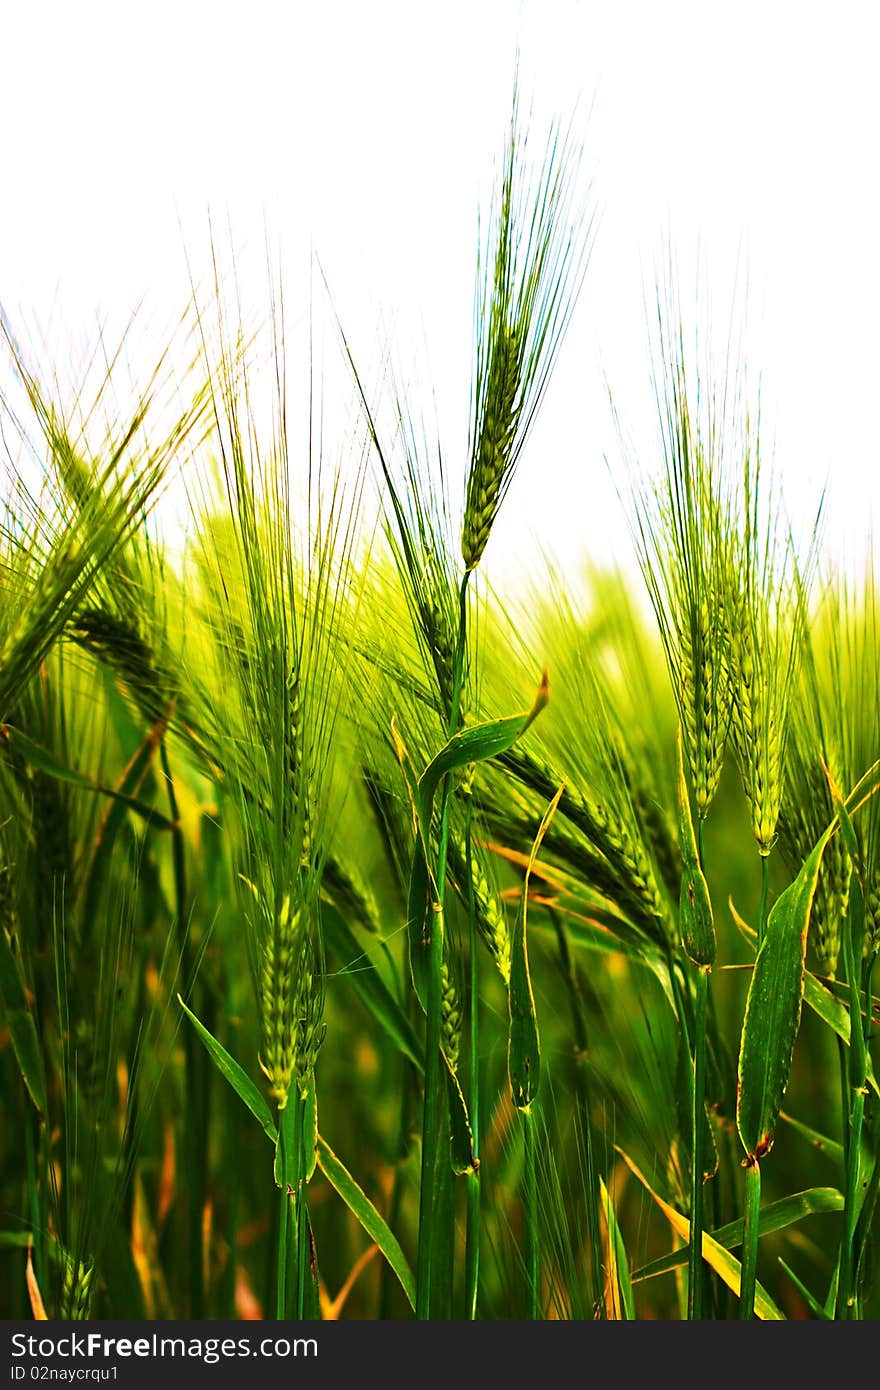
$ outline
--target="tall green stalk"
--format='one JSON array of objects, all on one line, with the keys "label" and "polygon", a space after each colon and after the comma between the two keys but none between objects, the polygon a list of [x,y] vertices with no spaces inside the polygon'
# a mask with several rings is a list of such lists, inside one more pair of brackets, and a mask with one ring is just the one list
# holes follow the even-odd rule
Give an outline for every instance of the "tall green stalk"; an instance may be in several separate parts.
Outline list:
[{"label": "tall green stalk", "polygon": [[298,1093],[292,1098],[295,1109],[295,1120],[294,1129],[297,1172],[296,1177],[296,1191],[294,1207],[296,1234],[296,1264],[297,1276],[296,1299],[296,1316],[299,1321],[306,1316],[307,1291],[310,1277],[309,1258],[309,1227],[307,1209],[307,1184],[308,1164],[306,1152],[305,1115],[306,1100]]},{"label": "tall green stalk", "polygon": [[709,976],[716,957],[716,940],[710,893],[702,866],[702,843],[703,817],[699,815],[695,832],[685,771],[684,740],[680,734],[678,787],[680,843],[682,863],[679,903],[679,927],[683,948],[695,972],[693,1011],[693,1046],[689,1056],[691,1067],[691,1184],[688,1297],[688,1320],[703,1318],[704,1276],[702,1255],[703,1225],[704,1141],[706,1126],[705,1097]]},{"label": "tall green stalk", "polygon": [[[443,916],[448,848],[451,786],[448,776],[444,781],[440,812],[439,844],[435,880],[437,901],[433,903],[429,923],[428,991],[425,1054],[425,1081],[423,1101],[418,1253],[417,1258],[417,1317],[421,1320],[429,1319],[431,1314],[431,1277],[436,1214],[434,1184],[440,1145],[443,1081],[441,1055],[442,972],[444,941],[444,923]],[[452,694],[448,733],[451,738],[458,729],[467,635],[467,589],[470,571],[466,571],[461,582],[459,610],[459,626],[455,649]]]},{"label": "tall green stalk", "polygon": [[286,1180],[287,1162],[287,1145],[289,1133],[284,1111],[278,1111],[278,1143],[277,1158],[281,1177],[279,1218],[277,1232],[276,1261],[276,1319],[285,1320],[288,1314],[287,1291],[287,1275],[290,1253],[290,1238],[289,1233],[291,1200]]},{"label": "tall green stalk", "polygon": [[276,1157],[276,1179],[282,1191],[276,1251],[276,1317],[280,1319],[296,1318],[301,1321],[306,1315],[310,1270],[310,1258],[306,1196],[309,1168],[306,1127],[307,1099],[300,1094],[298,1085],[293,1084],[286,1105],[277,1112],[278,1142]]},{"label": "tall green stalk", "polygon": [[[206,1110],[207,1075],[205,1054],[192,1030],[186,1029],[183,1036],[184,1050],[184,1070],[187,1100],[183,1119],[188,1203],[187,1228],[190,1315],[195,1321],[205,1316],[202,1218],[205,1203],[206,1147],[208,1116]],[[189,991],[193,982],[193,966],[189,936],[186,852],[184,837],[179,825],[180,813],[166,745],[163,738],[159,751],[171,818],[175,826],[172,836],[172,855],[175,889],[175,925],[184,988]],[[191,1006],[201,1015],[199,1001]]]},{"label": "tall green stalk", "polygon": [[751,1320],[754,1316],[754,1309],[757,1279],[757,1265],[761,1195],[761,1173],[759,1160],[753,1158],[746,1164],[746,1190],[744,1210],[744,1232],[742,1254],[739,1320]]},{"label": "tall green stalk", "polygon": [[[872,1172],[863,1196],[855,1236],[855,1280],[858,1316],[863,1317],[862,1296],[863,1281],[867,1272],[865,1266],[872,1244],[870,1237],[880,1193],[880,1163],[875,1160]],[[880,1115],[875,1111],[871,1131],[871,1142],[876,1155],[880,1146]],[[869,985],[866,989],[867,998],[871,998]],[[870,965],[867,974],[870,985]],[[870,1013],[865,1020],[867,1027]]]},{"label": "tall green stalk", "polygon": [[706,1027],[708,1006],[709,970],[697,966],[695,985],[695,1016],[692,1123],[692,1155],[688,1295],[688,1320],[700,1320],[703,1316],[704,1277],[702,1253],[703,1214],[705,1098],[706,1064]]},{"label": "tall green stalk", "polygon": [[757,938],[757,947],[759,950],[763,942],[766,930],[769,875],[769,855],[761,854],[761,890],[758,915]]},{"label": "tall green stalk", "polygon": [[[740,1320],[749,1320],[754,1316],[761,1194],[760,1161],[752,1154],[746,1165],[746,1191],[744,1211],[744,1231],[739,1316]],[[768,854],[761,854],[761,887],[757,931],[757,950],[761,949],[766,934],[769,872]]]},{"label": "tall green stalk", "polygon": [[579,1117],[584,1146],[587,1193],[587,1218],[590,1243],[590,1261],[594,1315],[601,1318],[605,1316],[605,1301],[602,1271],[602,1249],[600,1223],[601,1192],[595,1158],[595,1144],[593,1132],[591,1091],[588,1072],[588,1035],[581,991],[567,933],[557,913],[551,912],[564,977],[569,997],[575,1045],[576,1076],[579,1095]]},{"label": "tall green stalk", "polygon": [[535,1150],[534,1115],[532,1109],[528,1107],[521,1110],[524,1150],[524,1191],[525,1249],[527,1301],[526,1316],[529,1320],[540,1320],[540,1269],[538,1223],[536,1154]]},{"label": "tall green stalk", "polygon": [[[839,1259],[837,1313],[839,1318],[850,1319],[858,1316],[858,1291],[856,1286],[855,1237],[859,1211],[859,1181],[867,1080],[867,1054],[862,1019],[858,959],[860,962],[863,933],[863,915],[861,890],[857,874],[853,873],[850,888],[848,918],[842,934],[842,946],[850,1006],[850,1040],[848,1066],[848,1083],[845,1104],[848,1108],[847,1140],[845,1152],[844,1217]],[[870,999],[867,1014],[870,1019]]]},{"label": "tall green stalk", "polygon": [[465,1266],[465,1316],[469,1321],[476,1318],[479,1283],[481,1202],[481,1187],[479,1173],[480,1129],[479,1066],[480,1034],[479,1003],[479,966],[475,892],[473,878],[472,823],[472,798],[468,796],[466,807],[465,840],[465,869],[467,886],[468,932],[470,964],[469,1037],[469,1097],[470,1117],[473,1136],[474,1168],[468,1173]]}]

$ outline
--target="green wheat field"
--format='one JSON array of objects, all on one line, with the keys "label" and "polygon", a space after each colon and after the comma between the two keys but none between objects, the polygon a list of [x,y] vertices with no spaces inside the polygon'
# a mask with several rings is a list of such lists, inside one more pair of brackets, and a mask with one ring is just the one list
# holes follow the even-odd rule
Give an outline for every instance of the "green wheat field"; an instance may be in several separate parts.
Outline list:
[{"label": "green wheat field", "polygon": [[[10,392],[2,401],[5,480],[0,525],[0,1311],[5,1318],[864,1319],[880,1314],[876,1212],[880,1174],[874,966],[880,946],[880,604],[873,565],[834,574],[823,559],[821,507],[809,535],[794,534],[762,445],[758,405],[735,350],[712,357],[681,311],[674,285],[659,286],[651,324],[657,430],[653,453],[611,461],[637,564],[617,572],[591,565],[588,517],[578,574],[532,558],[528,594],[499,593],[485,574],[509,483],[539,485],[530,434],[585,278],[593,232],[580,155],[560,131],[527,133],[515,101],[491,208],[483,210],[477,268],[467,454],[447,457],[407,393],[368,381],[339,321],[334,336],[359,420],[349,457],[325,454],[321,431],[288,428],[284,307],[275,291],[256,338],[222,285],[196,296],[178,328],[190,370],[162,343],[129,411],[121,356],[106,360],[96,389],[62,392],[2,319]],[[169,541],[156,508],[172,487],[184,498],[186,544]]]}]

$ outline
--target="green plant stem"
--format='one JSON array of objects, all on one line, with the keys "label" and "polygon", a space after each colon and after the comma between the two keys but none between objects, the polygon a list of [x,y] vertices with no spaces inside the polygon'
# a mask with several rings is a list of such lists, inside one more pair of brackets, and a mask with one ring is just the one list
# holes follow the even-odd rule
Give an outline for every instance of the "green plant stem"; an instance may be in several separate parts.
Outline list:
[{"label": "green plant stem", "polygon": [[297,1091],[292,1100],[295,1107],[294,1116],[294,1144],[296,1156],[296,1193],[295,1204],[297,1281],[296,1286],[296,1316],[301,1321],[306,1315],[306,1297],[310,1279],[309,1258],[309,1227],[306,1200],[306,1179],[307,1167],[305,1143],[305,1116],[306,1100]]},{"label": "green plant stem", "polygon": [[286,1157],[285,1152],[285,1129],[283,1113],[278,1114],[278,1154],[282,1177],[281,1188],[281,1203],[279,1215],[276,1264],[276,1319],[285,1320],[287,1313],[287,1281],[289,1209],[290,1199],[285,1178]]},{"label": "green plant stem", "polygon": [[[191,1029],[184,1031],[184,1064],[187,1102],[184,1115],[184,1148],[187,1158],[187,1227],[190,1316],[197,1321],[205,1316],[202,1219],[206,1195],[207,1134],[206,1093],[208,1080],[205,1069],[205,1055]],[[175,924],[181,974],[187,995],[193,987],[192,961],[188,929],[188,903],[185,842],[179,823],[179,808],[164,738],[159,747],[161,765],[165,781],[171,819],[176,827],[172,833],[172,856],[175,890]],[[202,1012],[198,999],[192,1002],[197,1012]]]},{"label": "green plant stem", "polygon": [[[872,1172],[863,1198],[856,1231],[856,1270],[855,1277],[857,1293],[859,1300],[864,1274],[864,1266],[871,1243],[869,1238],[873,1223],[880,1191],[880,1161],[875,1160]],[[875,1156],[880,1146],[880,1111],[875,1111],[871,1140]]]},{"label": "green plant stem", "polygon": [[[722,1076],[729,1065],[731,1078],[735,1078],[735,1069],[728,1055],[718,1019],[717,994],[711,987],[711,981],[707,984],[706,1039],[706,1066],[704,1088],[704,1106],[706,1099],[706,1089],[709,1083],[709,1061],[713,1058]],[[709,1289],[711,1310],[706,1316],[723,1319],[734,1306],[733,1294],[723,1281],[704,1267],[703,1272],[704,1287]],[[717,1170],[710,1187],[713,1229],[722,1225],[724,1205],[723,1184],[724,1168],[719,1151]],[[730,1161],[727,1174],[731,1177],[730,1189],[731,1197],[735,1202],[735,1185],[731,1176],[736,1173],[738,1152],[733,1128],[725,1125],[716,1135],[716,1143],[726,1146]],[[697,822],[697,842],[700,867],[705,874],[704,851],[704,821],[701,816]],[[724,1085],[716,1080],[716,1084],[724,1091]]]},{"label": "green plant stem", "polygon": [[864,1090],[853,1088],[850,1123],[850,1141],[844,1197],[844,1229],[839,1288],[839,1314],[841,1318],[848,1319],[857,1317],[858,1292],[856,1288],[854,1250],[858,1211],[860,1158],[865,1099]]},{"label": "green plant stem", "polygon": [[[726,1318],[725,1305],[730,1292],[720,1279],[714,1279],[709,1276],[708,1281],[710,1300],[710,1312],[706,1315],[715,1320],[721,1320]],[[712,1182],[710,1192],[712,1209],[711,1216],[712,1229],[717,1230],[722,1224],[721,1166],[719,1154],[719,1170]],[[706,1270],[703,1277],[706,1278]]]},{"label": "green plant stem", "polygon": [[594,1315],[603,1319],[606,1313],[602,1269],[602,1251],[600,1221],[601,1194],[595,1159],[595,1148],[592,1121],[592,1104],[588,1068],[589,1062],[588,1035],[581,991],[567,933],[557,913],[551,910],[550,915],[555,930],[561,965],[569,996],[575,1044],[576,1077],[580,1096],[579,1112],[584,1146],[588,1205],[587,1218],[590,1243],[590,1257]]},{"label": "green plant stem", "polygon": [[[741,1320],[753,1319],[756,1286],[761,1189],[760,1161],[750,1154],[746,1167],[746,1191],[744,1217],[744,1233],[739,1316]],[[757,937],[757,950],[761,949],[766,933],[767,907],[769,880],[769,855],[761,855],[761,891],[759,907]]]},{"label": "green plant stem", "polygon": [[759,1161],[753,1158],[748,1161],[746,1169],[746,1185],[739,1313],[740,1320],[749,1320],[753,1319],[757,1277],[757,1264],[761,1191],[761,1174]]},{"label": "green plant stem", "polygon": [[[431,1303],[432,1318],[448,1321],[455,1315],[453,1297],[456,1242],[455,1221],[455,1179],[447,1146],[441,1144],[438,1149],[433,1191],[435,1196],[436,1214],[432,1255]],[[449,1109],[445,1088],[441,1096],[440,1134],[448,1133]]]},{"label": "green plant stem", "polygon": [[[684,996],[678,978],[674,959],[671,948],[667,946],[666,956],[667,966],[672,986],[673,999],[680,1032],[681,1046],[685,1051],[692,1078],[691,1093],[691,1104],[693,1113],[696,1085],[694,1063],[693,1065],[695,1037],[688,1020]],[[692,1152],[692,1167],[696,1170],[695,1156]],[[689,1282],[688,1304],[690,1307],[690,1284]],[[692,1151],[695,1146],[692,1137]]]},{"label": "green plant stem", "polygon": [[[704,1309],[706,1274],[702,1258],[702,1235],[704,1226],[703,1137],[706,1091],[707,1053],[707,1029],[712,1001],[709,986],[709,972],[698,969],[696,982],[692,1133],[692,1182],[689,1254],[688,1317],[696,1321],[705,1316]],[[704,871],[704,817],[699,815],[696,824],[697,855],[701,871]],[[718,1225],[718,1183],[713,1185],[714,1214]]]},{"label": "green plant stem", "polygon": [[761,893],[759,905],[757,936],[757,947],[759,950],[763,943],[766,931],[768,889],[769,881],[769,855],[761,855]]},{"label": "green plant stem", "polygon": [[[871,1246],[870,1237],[880,1189],[880,1160],[876,1158],[862,1199],[856,1227],[854,1245],[854,1278],[856,1294],[856,1311],[858,1318],[862,1317],[862,1290],[865,1271],[866,1256]],[[864,1040],[867,1072],[867,1060],[870,1054],[873,990],[873,977],[877,956],[877,952],[872,952],[865,963],[864,972]],[[880,1111],[876,1111],[871,1132],[871,1143],[875,1157],[880,1149]]]},{"label": "green plant stem", "polygon": [[844,1170],[847,1171],[850,1127],[849,1078],[849,1047],[842,1037],[837,1036],[837,1045],[839,1064],[839,1075],[841,1102],[841,1138],[843,1150],[843,1158]]},{"label": "green plant stem", "polygon": [[[432,1254],[436,1210],[434,1182],[440,1145],[441,1089],[443,1082],[441,1056],[442,971],[444,934],[443,923],[443,908],[449,836],[449,816],[450,782],[448,776],[444,781],[440,813],[440,833],[436,876],[437,903],[433,904],[429,925],[428,991],[425,1052],[425,1078],[423,1102],[416,1307],[417,1316],[421,1321],[430,1318]],[[458,726],[466,644],[467,587],[470,574],[466,571],[461,583],[459,627],[454,660],[452,697],[449,722],[449,737],[453,736]]]},{"label": "green plant stem", "polygon": [[278,1255],[280,1239],[280,1229],[284,1206],[276,1201],[270,1205],[269,1237],[266,1244],[265,1260],[263,1274],[263,1307],[268,1310],[275,1307],[277,1316],[277,1293]]},{"label": "green plant stem", "polygon": [[303,1133],[305,1104],[294,1083],[285,1106],[279,1110],[277,1118],[278,1136],[277,1169],[276,1178],[280,1178],[282,1203],[280,1214],[276,1266],[276,1316],[280,1319],[303,1316],[309,1272],[308,1259],[308,1226],[304,1211],[305,1167]]},{"label": "green plant stem", "polygon": [[526,1264],[527,1302],[526,1316],[528,1320],[540,1320],[539,1294],[539,1282],[540,1278],[539,1259],[537,1202],[537,1180],[534,1123],[534,1117],[530,1107],[521,1111],[523,1125],[524,1155],[525,1260]]},{"label": "green plant stem", "polygon": [[[838,1303],[838,1318],[848,1319],[858,1316],[858,1292],[856,1286],[855,1237],[859,1212],[859,1189],[862,1136],[867,1085],[867,1053],[861,1008],[862,1002],[859,983],[862,942],[864,928],[861,889],[856,873],[851,878],[848,918],[842,933],[842,949],[850,1002],[850,1042],[847,1074],[848,1132],[845,1154],[844,1212],[843,1229],[839,1258]],[[867,1013],[870,1018],[870,1000]]]},{"label": "green plant stem", "polygon": [[[394,1176],[389,1206],[388,1224],[392,1230],[397,1231],[404,1194],[404,1162],[408,1153],[411,1128],[411,1110],[417,1089],[418,1073],[410,1060],[403,1056],[400,1060],[400,1083],[399,1096],[400,1102],[397,1137],[394,1153]],[[386,1320],[392,1316],[392,1299],[399,1282],[387,1261],[383,1261],[380,1289],[379,1308],[379,1320]],[[395,992],[406,1017],[411,1018],[413,1000],[411,992],[406,989],[405,971],[398,970],[393,955],[390,959],[391,974],[395,982]]]},{"label": "green plant stem", "polygon": [[703,1133],[705,1121],[706,1036],[709,982],[709,971],[699,966],[696,971],[695,1030],[692,1105],[692,1169],[689,1252],[688,1320],[700,1320],[703,1316],[704,1276],[702,1254],[703,1212]]},{"label": "green plant stem", "polygon": [[[465,842],[465,870],[467,886],[468,928],[470,963],[469,1036],[469,1102],[475,1164],[479,1163],[480,1139],[479,1068],[480,1021],[479,1016],[479,965],[475,894],[473,880],[472,827],[472,798],[468,795],[466,807]],[[468,1175],[465,1265],[465,1316],[469,1321],[476,1318],[479,1282],[481,1204],[481,1188],[478,1165]]]},{"label": "green plant stem", "polygon": [[419,1237],[417,1261],[417,1317],[422,1320],[430,1318],[430,1293],[434,1215],[434,1177],[439,1140],[440,1087],[442,1083],[440,1050],[442,990],[440,974],[443,956],[442,919],[439,911],[434,911],[430,926],[429,983],[426,1036],[425,1073],[422,1125],[422,1153],[420,1185]]}]

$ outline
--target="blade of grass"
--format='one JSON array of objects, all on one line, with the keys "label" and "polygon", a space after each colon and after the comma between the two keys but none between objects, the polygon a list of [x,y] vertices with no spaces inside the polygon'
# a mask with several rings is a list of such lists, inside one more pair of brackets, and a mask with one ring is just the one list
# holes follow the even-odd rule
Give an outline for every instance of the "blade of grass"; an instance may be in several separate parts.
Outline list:
[{"label": "blade of grass", "polygon": [[688,1275],[688,1320],[700,1320],[703,1315],[703,1265],[701,1254],[704,1173],[703,1138],[706,1121],[705,1099],[706,1083],[706,1028],[709,1005],[709,974],[716,958],[716,940],[710,893],[702,868],[697,837],[695,833],[685,772],[682,732],[678,730],[678,790],[680,842],[683,861],[680,892],[679,927],[683,946],[695,969],[694,1026],[691,1121],[691,1227]]},{"label": "blade of grass", "polygon": [[607,1280],[611,1291],[610,1302],[613,1310],[607,1316],[620,1320],[634,1320],[636,1316],[634,1297],[628,1259],[613,1202],[604,1181],[600,1178],[600,1195],[607,1239]]},{"label": "blade of grass", "polygon": [[355,1216],[359,1223],[378,1247],[400,1282],[411,1308],[416,1311],[416,1285],[414,1277],[397,1239],[351,1174],[323,1137],[319,1136],[317,1152],[318,1167]]},{"label": "blade of grass", "polygon": [[128,779],[124,776],[122,785],[113,788],[65,766],[47,750],[41,747],[11,724],[0,725],[0,734],[12,750],[32,767],[61,782],[111,799],[149,823],[156,830],[172,832],[176,829],[176,822],[128,792],[124,784]]},{"label": "blade of grass", "polygon": [[[843,1211],[843,1195],[837,1188],[812,1188],[767,1204],[760,1213],[759,1231],[762,1236],[782,1230],[801,1221],[809,1215]],[[688,1261],[688,1251],[682,1248],[637,1269],[633,1274],[633,1282],[639,1282],[682,1268]],[[710,1232],[712,1239],[726,1249],[733,1250],[742,1244],[744,1227],[742,1217]]]},{"label": "blade of grass", "polygon": [[[702,1248],[703,1258],[734,1294],[740,1295],[742,1272],[742,1265],[731,1254],[708,1233],[704,1231]],[[689,1220],[660,1197],[634,1162],[619,1146],[615,1146],[627,1165],[659,1207],[678,1236],[687,1243],[689,1237]],[[755,1310],[759,1318],[766,1320],[784,1320],[783,1315],[760,1284],[756,1284]]]},{"label": "blade of grass", "polygon": [[240,1065],[222,1045],[204,1026],[178,993],[178,1001],[195,1028],[216,1068],[254,1116],[274,1145],[278,1143],[278,1130],[268,1103],[263,1094]]}]

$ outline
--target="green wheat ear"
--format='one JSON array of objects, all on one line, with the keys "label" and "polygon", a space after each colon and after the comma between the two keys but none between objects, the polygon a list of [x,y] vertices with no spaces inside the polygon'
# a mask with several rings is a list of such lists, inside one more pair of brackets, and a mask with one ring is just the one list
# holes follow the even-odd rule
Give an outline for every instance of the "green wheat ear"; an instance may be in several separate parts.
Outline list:
[{"label": "green wheat ear", "polygon": [[466,572],[477,568],[545,390],[585,272],[591,236],[591,218],[574,208],[573,187],[576,161],[556,131],[551,133],[542,166],[535,177],[528,171],[526,135],[519,125],[517,92],[515,96],[506,153],[486,244],[480,249],[476,306],[476,350],[465,508],[460,546]]},{"label": "green wheat ear", "polygon": [[[782,805],[779,820],[779,846],[791,874],[796,874],[836,812],[829,784],[842,785],[846,782],[840,750],[838,713],[839,685],[827,690],[829,659],[840,654],[840,628],[833,616],[833,594],[828,591],[809,625],[805,625],[801,669],[792,694]],[[832,978],[837,971],[842,926],[846,919],[852,864],[842,835],[836,835],[827,843],[819,871],[809,930],[819,971]]]},{"label": "green wheat ear", "polygon": [[504,984],[509,986],[511,965],[511,943],[510,932],[501,901],[491,889],[479,855],[473,854],[471,866],[471,877],[475,900],[478,927],[484,940],[488,946]]},{"label": "green wheat ear", "polygon": [[[191,406],[175,416],[173,425],[154,442],[146,436],[158,411],[156,401],[167,388],[162,358],[129,420],[110,432],[89,416],[77,426],[79,452],[74,451],[69,424],[22,358],[4,318],[0,317],[0,342],[5,340],[14,372],[23,389],[46,452],[38,496],[33,494],[20,478],[13,496],[0,503],[0,720],[4,719],[71,619],[94,593],[100,578],[133,533],[142,527],[174,459],[200,425],[204,411],[204,393],[195,390]],[[0,402],[7,423],[29,449],[33,447],[23,426],[4,401]],[[111,394],[115,378],[109,370],[93,413],[100,416]],[[100,429],[103,436],[98,447],[89,447],[85,438]]]},{"label": "green wheat ear", "polygon": [[93,1266],[89,1261],[66,1254],[64,1260],[59,1316],[63,1320],[88,1320],[92,1294]]},{"label": "green wheat ear", "polygon": [[453,1071],[457,1070],[460,1053],[463,1016],[457,989],[448,963],[444,960],[441,967],[441,1037],[443,1050]]},{"label": "green wheat ear", "polygon": [[[797,706],[801,724],[804,705],[810,716],[813,763],[824,763],[837,786],[853,786],[880,755],[880,726],[877,712],[880,705],[880,611],[875,565],[870,561],[862,581],[839,577],[827,583],[822,604],[804,640],[804,678]],[[854,867],[860,880],[864,926],[864,954],[870,963],[880,947],[880,806],[873,796],[852,821],[859,860],[854,866],[841,837],[835,837],[827,848],[817,890],[816,943],[818,955],[830,930],[832,946],[839,944],[840,930],[846,919],[851,871]],[[793,788],[785,809],[796,822],[810,803]],[[820,764],[818,771],[822,778],[823,811],[827,812],[828,781]],[[799,721],[794,724],[793,755],[797,752]]]},{"label": "green wheat ear", "polygon": [[652,488],[637,484],[634,534],[641,568],[658,623],[684,738],[684,751],[700,819],[705,818],[719,785],[731,712],[731,676],[729,594],[733,522],[728,471],[736,448],[738,424],[726,404],[732,384],[703,380],[703,368],[695,370],[686,355],[683,330],[672,295],[665,306],[658,295],[659,359],[654,378],[663,453],[663,472]]},{"label": "green wheat ear", "polygon": [[468,476],[466,506],[463,526],[462,553],[467,570],[476,568],[485,548],[501,499],[505,476],[509,468],[520,413],[519,390],[521,371],[521,342],[515,325],[502,325],[492,349],[482,431],[480,436],[477,455]]},{"label": "green wheat ear", "polygon": [[733,547],[729,572],[729,604],[733,699],[732,731],[734,748],[750,808],[752,831],[760,855],[766,859],[775,843],[783,796],[785,763],[793,695],[802,656],[807,584],[814,557],[814,550],[803,572],[799,570],[790,536],[780,542],[778,505],[770,490],[763,487],[758,431],[746,439],[739,530]]},{"label": "green wheat ear", "polygon": [[219,459],[213,470],[207,467],[194,488],[197,528],[198,605],[209,641],[204,661],[187,669],[187,695],[203,717],[205,745],[233,814],[232,865],[257,1006],[260,1063],[279,1111],[285,1110],[292,1087],[305,1092],[323,1037],[323,953],[318,905],[325,862],[335,736],[346,679],[346,652],[342,645],[343,607],[353,602],[351,554],[363,475],[359,469],[345,479],[323,467],[319,446],[308,437],[298,463],[288,436],[283,313],[276,299],[264,339],[273,364],[272,407],[265,425],[254,413],[254,351],[243,352],[244,333],[235,304],[229,307],[215,284],[214,341],[210,342],[205,319],[203,347]]}]

